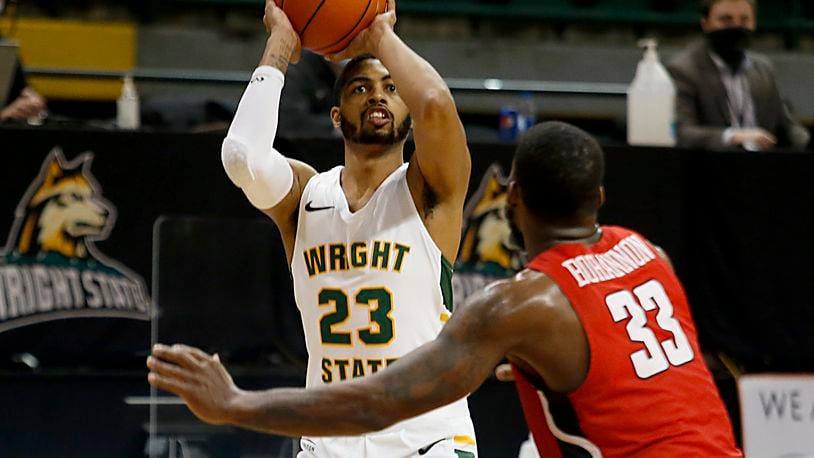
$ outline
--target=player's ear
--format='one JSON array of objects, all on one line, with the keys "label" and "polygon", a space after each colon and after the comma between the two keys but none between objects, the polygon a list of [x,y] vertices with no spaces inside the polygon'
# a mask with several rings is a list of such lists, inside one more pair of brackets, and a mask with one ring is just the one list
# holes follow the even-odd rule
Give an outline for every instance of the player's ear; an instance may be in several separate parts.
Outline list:
[{"label": "player's ear", "polygon": [[518,185],[517,181],[510,179],[507,190],[507,204],[512,207],[516,207],[519,203],[520,197],[519,185]]},{"label": "player's ear", "polygon": [[604,186],[600,186],[598,195],[596,208],[599,209],[603,206],[606,201],[606,197],[605,190]]},{"label": "player's ear", "polygon": [[339,107],[335,106],[331,108],[330,115],[332,124],[334,128],[340,128],[341,122],[341,116]]}]

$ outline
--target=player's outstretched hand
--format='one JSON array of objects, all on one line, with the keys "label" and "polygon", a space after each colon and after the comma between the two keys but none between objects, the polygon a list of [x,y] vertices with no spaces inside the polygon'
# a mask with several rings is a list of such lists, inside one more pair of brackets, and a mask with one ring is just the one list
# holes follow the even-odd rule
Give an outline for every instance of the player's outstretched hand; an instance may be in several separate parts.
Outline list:
[{"label": "player's outstretched hand", "polygon": [[384,32],[388,31],[392,31],[397,20],[396,13],[396,4],[395,0],[388,0],[386,11],[378,15],[369,26],[358,34],[345,49],[335,54],[326,56],[328,60],[336,62],[351,58],[366,53],[376,54],[379,42]]},{"label": "player's outstretched hand", "polygon": [[211,356],[199,349],[183,345],[175,345],[169,346],[158,344],[153,347],[152,355],[147,358],[147,366],[150,370],[148,381],[152,386],[178,395],[198,418],[210,424],[223,424],[228,422],[229,407],[240,391],[236,386],[217,355]]}]

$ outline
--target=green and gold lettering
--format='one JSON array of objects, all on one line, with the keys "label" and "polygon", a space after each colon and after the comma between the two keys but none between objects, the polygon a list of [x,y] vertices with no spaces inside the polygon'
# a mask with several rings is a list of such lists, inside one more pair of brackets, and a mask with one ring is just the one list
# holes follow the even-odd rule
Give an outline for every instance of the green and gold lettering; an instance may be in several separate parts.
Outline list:
[{"label": "green and gold lettering", "polygon": [[332,383],[331,360],[324,357],[321,362],[322,374],[322,381],[325,383]]},{"label": "green and gold lettering", "polygon": [[334,365],[338,367],[340,380],[345,380],[348,378],[346,369],[349,364],[349,361],[344,359],[337,359],[335,360],[334,361]]},{"label": "green and gold lettering", "polygon": [[376,359],[369,359],[368,358],[367,363],[370,368],[371,373],[373,374],[377,373],[379,369],[382,365],[382,360]]},{"label": "green and gold lettering", "polygon": [[364,365],[362,360],[360,359],[354,359],[353,362],[353,368],[352,377],[354,378],[363,377],[365,376]]},{"label": "green and gold lettering", "polygon": [[341,270],[348,270],[348,262],[346,254],[346,248],[344,244],[331,244],[329,248],[330,250],[330,270],[334,271]]},{"label": "green and gold lettering", "polygon": [[355,268],[361,268],[367,266],[367,244],[363,242],[356,242],[351,245],[350,251],[351,253],[351,265]]},{"label": "green and gold lettering", "polygon": [[373,245],[373,252],[371,258],[371,267],[376,268],[383,269],[387,269],[389,264],[389,258],[391,246],[390,242],[375,241]]},{"label": "green and gold lettering", "polygon": [[404,256],[410,252],[410,247],[396,243],[393,249],[397,251],[394,268],[394,271],[399,272],[401,271],[403,260],[404,262]]},{"label": "green and gold lettering", "polygon": [[310,277],[315,275],[324,273],[326,270],[326,266],[325,245],[317,247],[311,248],[306,252],[303,252],[305,260],[306,267]]}]

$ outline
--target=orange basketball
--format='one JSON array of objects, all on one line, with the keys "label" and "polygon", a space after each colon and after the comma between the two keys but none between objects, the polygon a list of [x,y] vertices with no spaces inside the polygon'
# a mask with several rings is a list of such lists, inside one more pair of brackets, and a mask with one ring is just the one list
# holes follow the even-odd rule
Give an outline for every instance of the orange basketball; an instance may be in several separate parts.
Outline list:
[{"label": "orange basketball", "polygon": [[276,4],[286,13],[294,29],[300,36],[302,46],[319,54],[328,55],[343,50],[356,36],[372,22],[376,15],[385,12],[387,0],[275,0]]}]

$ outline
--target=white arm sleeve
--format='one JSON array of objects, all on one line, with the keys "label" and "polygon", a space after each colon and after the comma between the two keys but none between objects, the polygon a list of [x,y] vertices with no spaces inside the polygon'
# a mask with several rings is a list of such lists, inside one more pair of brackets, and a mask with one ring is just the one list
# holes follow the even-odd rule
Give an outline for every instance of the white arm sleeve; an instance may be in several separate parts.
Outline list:
[{"label": "white arm sleeve", "polygon": [[277,128],[280,97],[284,82],[284,74],[271,66],[262,66],[256,69],[248,86],[242,97],[222,148],[222,160],[225,171],[234,184],[242,188],[248,199],[258,209],[266,209],[274,207],[289,193],[293,184],[293,171],[285,157],[272,147]]}]

